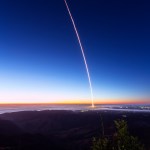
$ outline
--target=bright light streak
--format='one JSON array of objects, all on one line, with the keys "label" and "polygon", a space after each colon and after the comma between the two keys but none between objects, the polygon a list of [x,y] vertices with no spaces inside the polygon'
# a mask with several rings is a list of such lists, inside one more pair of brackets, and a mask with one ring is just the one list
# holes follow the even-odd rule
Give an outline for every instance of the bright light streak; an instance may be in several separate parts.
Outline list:
[{"label": "bright light streak", "polygon": [[91,95],[92,107],[94,107],[93,92],[91,80],[89,71],[88,66],[84,52],[84,51],[80,38],[78,31],[76,26],[72,15],[66,0],[64,0],[65,3],[69,14],[74,28],[78,41],[80,46],[84,61],[85,65],[88,78],[90,89]]}]

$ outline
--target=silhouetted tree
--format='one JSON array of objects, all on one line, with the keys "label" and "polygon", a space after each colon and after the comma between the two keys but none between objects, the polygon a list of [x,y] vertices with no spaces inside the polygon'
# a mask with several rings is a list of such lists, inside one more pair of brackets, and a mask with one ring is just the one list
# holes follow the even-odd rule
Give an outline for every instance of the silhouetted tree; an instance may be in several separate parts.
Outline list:
[{"label": "silhouetted tree", "polygon": [[137,138],[129,134],[127,124],[127,122],[123,120],[119,120],[117,121],[113,121],[115,122],[116,132],[113,136],[112,134],[112,138],[109,139],[104,136],[100,138],[96,139],[95,137],[93,140],[92,150],[144,150],[143,145],[139,142]]}]

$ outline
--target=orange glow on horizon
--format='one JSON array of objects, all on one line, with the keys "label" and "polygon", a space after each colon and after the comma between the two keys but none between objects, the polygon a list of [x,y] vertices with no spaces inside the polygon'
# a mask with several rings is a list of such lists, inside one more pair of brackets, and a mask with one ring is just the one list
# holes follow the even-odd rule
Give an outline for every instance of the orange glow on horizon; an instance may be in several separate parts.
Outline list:
[{"label": "orange glow on horizon", "polygon": [[[44,102],[40,102],[36,101],[38,102],[29,101],[31,102],[27,101],[22,101],[18,102],[12,101],[0,102],[0,104],[67,104],[65,105],[69,104],[67,105],[72,104],[84,104],[91,105],[91,101],[89,100],[57,100],[55,101],[47,100]],[[98,99],[94,100],[94,105],[101,104],[150,104],[150,99]]]}]

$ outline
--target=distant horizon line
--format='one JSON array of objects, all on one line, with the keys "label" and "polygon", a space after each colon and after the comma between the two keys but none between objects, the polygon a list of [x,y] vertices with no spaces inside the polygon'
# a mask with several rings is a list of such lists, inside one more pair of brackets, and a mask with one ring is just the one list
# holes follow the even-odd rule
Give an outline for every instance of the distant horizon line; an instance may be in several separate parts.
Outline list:
[{"label": "distant horizon line", "polygon": [[[91,105],[91,103],[52,103],[48,102],[50,103],[46,102],[45,103],[43,102],[44,103],[40,103],[38,102],[39,103],[34,102],[36,103],[31,102],[33,103],[28,103],[22,102],[24,103],[19,102],[21,103],[17,103],[13,102],[9,103],[5,102],[7,103],[0,103],[0,105]],[[96,105],[129,105],[144,104],[150,104],[150,102],[121,102],[123,103],[119,102],[121,103],[113,102],[115,103],[93,103]]]}]

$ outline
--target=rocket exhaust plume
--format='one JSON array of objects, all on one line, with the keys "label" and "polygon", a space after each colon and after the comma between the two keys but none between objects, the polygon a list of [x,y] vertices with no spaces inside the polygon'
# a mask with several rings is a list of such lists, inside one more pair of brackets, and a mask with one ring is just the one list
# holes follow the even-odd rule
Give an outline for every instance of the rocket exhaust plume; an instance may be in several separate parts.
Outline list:
[{"label": "rocket exhaust plume", "polygon": [[93,92],[91,80],[89,71],[88,66],[84,52],[84,51],[80,38],[76,25],[70,10],[66,0],[64,0],[65,4],[69,14],[71,20],[76,34],[80,47],[84,61],[85,65],[88,78],[89,84],[91,95],[92,107],[94,107]]}]

